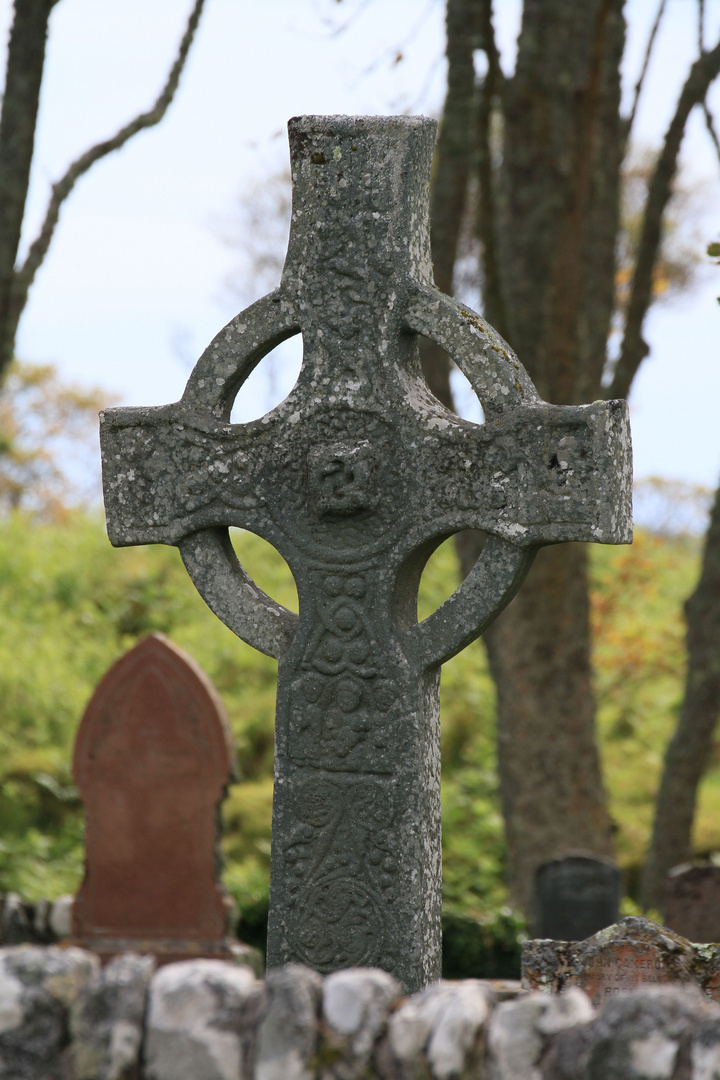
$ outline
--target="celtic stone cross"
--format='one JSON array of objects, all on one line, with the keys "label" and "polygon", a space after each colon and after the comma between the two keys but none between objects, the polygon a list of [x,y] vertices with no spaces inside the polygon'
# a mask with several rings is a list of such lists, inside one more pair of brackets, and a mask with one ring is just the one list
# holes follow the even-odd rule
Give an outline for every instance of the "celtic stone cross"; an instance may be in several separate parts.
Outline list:
[{"label": "celtic stone cross", "polygon": [[[419,117],[299,117],[289,123],[293,184],[292,228],[281,285],[228,323],[200,357],[180,401],[167,407],[113,409],[101,418],[104,484],[109,536],[114,545],[176,544],[194,583],[214,612],[243,640],[278,659],[268,963],[303,962],[323,972],[352,965],[375,965],[394,973],[410,991],[439,977],[441,896],[439,666],[480,634],[518,590],[538,546],[561,541],[630,542],[630,446],[626,403],[615,401],[560,408],[542,402],[512,350],[481,317],[433,289],[429,247],[428,192],[435,123]],[[233,399],[257,363],[280,341],[303,334],[304,360],[296,387],[278,407],[252,423],[230,424]],[[433,615],[417,623],[417,589],[423,566],[440,541],[466,527],[484,530],[489,536],[475,569]],[[238,562],[228,535],[230,525],[247,529],[269,540],[284,556],[298,584],[299,617],[278,605],[255,585]],[[443,346],[470,381],[483,406],[485,423],[477,426],[447,411],[429,391],[418,362],[418,334]]]}]

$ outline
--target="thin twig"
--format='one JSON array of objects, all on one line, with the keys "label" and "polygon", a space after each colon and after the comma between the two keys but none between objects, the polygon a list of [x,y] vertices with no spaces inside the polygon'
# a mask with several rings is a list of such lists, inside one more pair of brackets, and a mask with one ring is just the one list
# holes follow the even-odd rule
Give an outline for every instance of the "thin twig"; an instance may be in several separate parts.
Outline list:
[{"label": "thin twig", "polygon": [[200,18],[205,0],[196,0],[174,62],[164,87],[152,108],[148,111],[139,115],[123,127],[111,138],[93,146],[71,164],[62,178],[54,184],[43,224],[22,265],[16,272],[13,289],[18,319],[36,273],[47,253],[58,220],[61,206],[72,190],[77,180],[99,160],[119,148],[140,131],[158,124],[164,116],[174,97]]},{"label": "thin twig", "polygon": [[704,24],[705,20],[704,16],[705,12],[705,7],[704,0],[698,0],[698,49],[699,55],[702,55],[704,48]]},{"label": "thin twig", "polygon": [[635,117],[641,92],[643,86],[656,36],[667,4],[667,0],[660,0],[660,2],[648,41],[643,63],[639,77],[634,89],[634,95],[632,108],[626,124],[626,138],[629,136]]}]

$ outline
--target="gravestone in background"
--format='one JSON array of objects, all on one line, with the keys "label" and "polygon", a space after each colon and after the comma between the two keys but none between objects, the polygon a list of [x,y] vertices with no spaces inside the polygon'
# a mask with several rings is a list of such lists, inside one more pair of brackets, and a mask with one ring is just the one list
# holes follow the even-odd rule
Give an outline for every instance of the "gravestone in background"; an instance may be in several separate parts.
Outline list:
[{"label": "gravestone in background", "polygon": [[73,771],[86,811],[86,873],[74,904],[72,930],[74,941],[105,956],[128,950],[153,952],[164,960],[198,956],[231,956],[227,938],[228,905],[218,881],[218,809],[234,770],[234,751],[224,708],[209,679],[188,655],[158,633],[141,641],[110,668],[97,687],[83,715],[75,745]]},{"label": "gravestone in background", "polygon": [[622,889],[621,875],[617,866],[610,860],[583,853],[574,853],[553,859],[541,865],[535,874],[533,912],[533,934],[535,938],[569,941],[581,941],[618,921]]},{"label": "gravestone in background", "polygon": [[684,864],[672,869],[667,876],[666,887],[665,922],[670,929],[694,942],[703,943],[720,942],[720,867],[711,864],[697,865]]},{"label": "gravestone in background", "polygon": [[708,997],[720,1003],[720,945],[696,945],[666,928],[642,917],[627,917],[584,941],[530,940],[522,945],[522,984],[525,989],[559,992],[576,985],[587,993],[596,1008],[609,998],[634,990],[648,989],[663,985],[695,985]]},{"label": "gravestone in background", "polygon": [[[630,542],[631,536],[631,464],[627,404],[618,401],[563,408],[543,403],[512,350],[481,317],[433,288],[429,238],[429,179],[436,124],[420,117],[297,117],[289,125],[293,187],[292,227],[281,285],[228,323],[198,361],[180,402],[165,407],[108,410],[100,420],[108,533],[113,544],[175,543],[196,586],[217,615],[244,640],[278,659],[268,963],[300,962],[324,972],[355,965],[380,966],[413,991],[440,976],[441,868],[439,666],[480,634],[518,590],[539,545],[564,541]],[[295,388],[282,404],[252,424],[229,423],[234,397],[256,365],[279,341],[303,333],[303,365]],[[466,527],[484,530],[489,537],[476,566],[452,597],[421,624],[417,620],[417,588],[426,560],[443,539]],[[296,578],[300,617],[277,605],[248,578],[230,544],[229,525],[259,533],[282,553]],[[478,426],[455,416],[433,397],[421,373],[418,335],[430,337],[450,354],[480,397],[486,422]]]}]

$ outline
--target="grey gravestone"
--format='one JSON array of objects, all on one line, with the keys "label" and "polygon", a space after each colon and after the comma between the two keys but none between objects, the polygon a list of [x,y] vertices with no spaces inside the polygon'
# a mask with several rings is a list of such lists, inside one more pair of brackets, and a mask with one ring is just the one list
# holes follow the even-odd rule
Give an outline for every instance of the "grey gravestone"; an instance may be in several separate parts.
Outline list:
[{"label": "grey gravestone", "polygon": [[[631,457],[626,402],[561,408],[543,403],[511,349],[480,316],[433,289],[429,246],[428,191],[436,124],[420,117],[298,117],[289,122],[293,188],[292,227],[281,286],[233,319],[215,338],[194,368],[181,401],[165,407],[110,410],[101,419],[107,529],[113,544],[175,543],[197,588],[217,615],[244,640],[278,659],[268,965],[297,960],[323,972],[354,965],[379,965],[413,991],[440,975],[440,803],[439,666],[480,634],[517,591],[539,545],[572,540],[624,543],[631,540]],[[257,363],[279,342],[302,331],[305,357],[297,385],[285,401],[261,419],[240,426],[229,423],[234,397]],[[465,527],[485,530],[490,537],[474,570],[449,600],[421,624],[416,621],[417,587],[425,562],[438,543]],[[291,614],[258,589],[239,564],[229,540],[228,526],[244,527],[264,537],[283,554],[297,582],[300,615]],[[417,335],[430,337],[450,353],[481,399],[487,422],[476,426],[450,413],[434,398],[421,375]]]},{"label": "grey gravestone", "polygon": [[535,938],[568,941],[580,941],[617,922],[622,889],[621,875],[617,866],[610,860],[586,854],[576,853],[550,860],[539,867],[535,879],[534,904],[534,934]]},{"label": "grey gravestone", "polygon": [[709,864],[698,865],[684,864],[674,868],[668,873],[666,881],[665,926],[693,942],[704,943],[715,943],[720,941],[720,866]]}]

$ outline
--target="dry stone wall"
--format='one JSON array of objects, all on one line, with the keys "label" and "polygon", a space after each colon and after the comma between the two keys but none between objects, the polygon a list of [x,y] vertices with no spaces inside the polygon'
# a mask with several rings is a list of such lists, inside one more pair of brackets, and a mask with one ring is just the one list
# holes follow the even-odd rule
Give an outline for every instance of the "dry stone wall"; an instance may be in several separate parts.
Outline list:
[{"label": "dry stone wall", "polygon": [[263,981],[246,967],[218,960],[189,960],[156,968],[153,958],[123,954],[102,968],[97,955],[76,947],[25,945],[0,948],[0,1080],[397,1080],[720,1080],[720,1007],[695,988],[664,986],[613,997],[597,1012],[584,992],[575,986],[561,994],[522,991],[519,983],[486,980],[442,981],[410,997],[403,997],[396,979],[379,969],[356,968],[322,976],[298,964],[272,969]]}]

